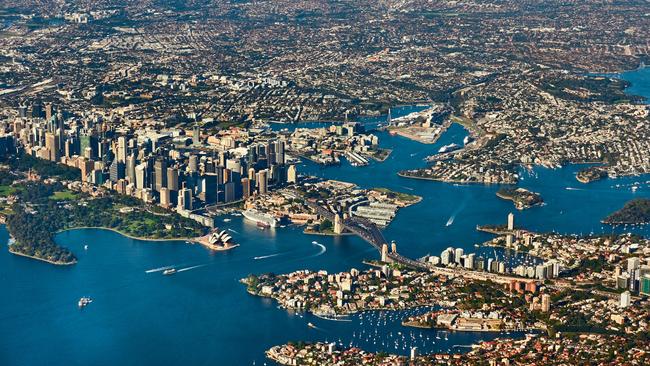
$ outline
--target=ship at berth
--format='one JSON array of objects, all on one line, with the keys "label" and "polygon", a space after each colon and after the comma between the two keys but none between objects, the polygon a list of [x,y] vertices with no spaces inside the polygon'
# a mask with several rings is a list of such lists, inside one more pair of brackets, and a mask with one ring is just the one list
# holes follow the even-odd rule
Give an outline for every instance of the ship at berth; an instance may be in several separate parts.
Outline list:
[{"label": "ship at berth", "polygon": [[258,226],[267,227],[278,227],[278,219],[272,215],[267,213],[263,213],[252,209],[247,210],[243,211],[243,216],[247,219],[251,221],[256,222]]}]

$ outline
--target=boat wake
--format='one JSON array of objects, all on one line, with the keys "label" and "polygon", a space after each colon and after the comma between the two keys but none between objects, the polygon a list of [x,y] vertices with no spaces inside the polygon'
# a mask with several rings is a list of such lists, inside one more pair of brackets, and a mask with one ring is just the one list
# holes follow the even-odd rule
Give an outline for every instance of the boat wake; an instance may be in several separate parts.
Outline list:
[{"label": "boat wake", "polygon": [[253,257],[254,260],[258,260],[263,259],[275,257],[281,255],[285,253],[276,253],[268,255],[260,256]]},{"label": "boat wake", "polygon": [[235,230],[228,228],[228,231],[238,234],[240,233]]},{"label": "boat wake", "polygon": [[187,271],[198,268],[206,266],[206,264],[200,264],[202,265],[197,265],[181,269],[177,270],[177,272],[182,272]]},{"label": "boat wake", "polygon": [[325,253],[327,249],[324,245],[316,242],[312,242],[312,244],[320,247],[320,251],[317,253],[309,257],[310,258],[318,257],[319,256]]},{"label": "boat wake", "polygon": [[173,268],[174,266],[172,265],[170,266],[166,266],[152,269],[144,271],[146,272],[144,273],[152,273],[164,271],[164,270]]},{"label": "boat wake", "polygon": [[455,215],[452,215],[448,220],[445,225],[446,227],[447,225],[447,227],[452,225],[455,219]]},{"label": "boat wake", "polygon": [[468,202],[469,198],[470,197],[465,197],[465,198],[449,218],[445,225],[447,227],[451,226],[454,222],[456,217],[466,206]]},{"label": "boat wake", "polygon": [[572,191],[579,191],[583,190],[583,189],[572,187],[567,187],[564,189]]},{"label": "boat wake", "polygon": [[311,323],[308,323],[307,326],[312,329],[315,330],[322,332],[325,332],[325,330]]}]

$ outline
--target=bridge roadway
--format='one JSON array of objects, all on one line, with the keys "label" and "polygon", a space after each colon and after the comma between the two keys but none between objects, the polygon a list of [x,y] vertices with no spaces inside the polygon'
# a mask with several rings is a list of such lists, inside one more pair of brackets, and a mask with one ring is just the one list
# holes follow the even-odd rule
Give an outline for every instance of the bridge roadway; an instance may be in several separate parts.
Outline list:
[{"label": "bridge roadway", "polygon": [[[496,283],[508,283],[514,280],[522,282],[531,282],[536,280],[506,275],[495,273],[475,271],[462,268],[447,268],[434,266],[427,263],[408,258],[397,253],[389,252],[388,257],[394,262],[418,269],[430,271],[439,275],[453,276],[454,277],[459,276],[479,280],[489,280]],[[366,219],[358,217],[343,219],[343,224],[345,228],[359,236],[373,246],[380,252],[383,245],[388,243],[383,234],[375,224]],[[314,203],[307,202],[307,205],[315,210],[317,214],[333,222],[335,219],[335,214],[326,208]]]},{"label": "bridge roadway", "polygon": [[[344,227],[372,245],[376,249],[380,252],[383,245],[388,243],[383,234],[377,225],[366,219],[359,217],[350,217],[342,221]],[[426,264],[403,256],[396,253],[389,253],[388,256],[395,262],[399,263],[419,269],[428,270],[430,267]],[[333,222],[335,219],[335,214],[331,211],[315,203],[308,202],[307,205],[315,210],[317,214]]]}]

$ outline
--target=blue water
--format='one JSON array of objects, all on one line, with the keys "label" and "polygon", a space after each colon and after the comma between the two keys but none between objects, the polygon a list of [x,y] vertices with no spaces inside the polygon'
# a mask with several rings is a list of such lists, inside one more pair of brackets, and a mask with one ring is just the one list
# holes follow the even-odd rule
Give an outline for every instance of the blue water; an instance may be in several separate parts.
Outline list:
[{"label": "blue water", "polygon": [[646,66],[640,69],[626,72],[617,75],[621,78],[627,80],[632,84],[626,90],[627,93],[635,95],[640,95],[646,97],[646,103],[650,103],[650,66]]},{"label": "blue water", "polygon": [[[300,227],[261,230],[237,217],[229,217],[233,220],[220,226],[231,230],[235,239],[241,246],[229,252],[212,253],[202,247],[178,242],[157,243],[129,239],[111,231],[87,229],[64,232],[57,236],[57,241],[73,250],[80,259],[75,266],[59,267],[12,255],[0,249],[0,279],[4,296],[0,304],[0,365],[167,365],[172,364],[217,365],[265,364],[264,351],[271,346],[289,341],[310,340],[351,342],[370,351],[386,351],[406,354],[410,346],[418,346],[422,352],[461,350],[453,347],[499,336],[479,333],[448,333],[448,339],[435,331],[413,330],[399,326],[401,314],[378,312],[353,316],[346,321],[331,321],[278,309],[274,301],[248,295],[238,280],[250,273],[283,273],[305,268],[334,272],[364,267],[361,260],[377,257],[377,253],[359,238],[349,236],[338,238],[303,235]],[[475,225],[503,223],[513,205],[494,196],[498,186],[457,185],[400,178],[395,173],[402,169],[424,166],[423,158],[449,142],[461,142],[467,132],[455,124],[435,145],[424,145],[379,131],[381,145],[394,150],[386,162],[355,168],[344,162],[341,166],[323,168],[309,162],[300,167],[302,172],[356,183],[362,187],[383,187],[423,196],[422,202],[399,212],[396,219],[385,231],[386,237],[398,242],[398,251],[410,256],[438,253],[449,245],[467,249],[491,237],[475,230]],[[569,166],[559,170],[537,169],[519,185],[541,193],[548,204],[515,214],[518,224],[533,230],[583,233],[612,231],[598,221],[632,197],[650,196],[649,176],[608,180],[582,185],[573,178],[579,167]],[[170,265],[189,269],[170,276],[148,271]],[[85,309],[79,310],[76,303],[80,296],[91,296],[94,301]],[[393,117],[409,113],[413,108],[393,109]],[[0,227],[0,242],[7,242],[8,233]],[[637,232],[648,235],[648,228],[633,228]],[[377,327],[379,336],[366,336]],[[629,186],[640,181],[636,193]],[[308,328],[307,322],[315,324],[317,329]],[[368,119],[369,126],[380,119]],[[313,245],[313,239],[325,246]]]}]

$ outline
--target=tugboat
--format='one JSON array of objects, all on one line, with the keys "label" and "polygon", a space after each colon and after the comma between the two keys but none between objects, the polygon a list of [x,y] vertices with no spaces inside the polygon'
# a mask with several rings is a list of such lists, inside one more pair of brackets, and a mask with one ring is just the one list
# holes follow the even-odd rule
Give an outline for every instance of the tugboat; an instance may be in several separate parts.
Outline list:
[{"label": "tugboat", "polygon": [[167,269],[162,272],[163,275],[171,275],[177,272],[178,271],[174,268],[169,268],[171,269]]},{"label": "tugboat", "polygon": [[78,303],[79,308],[82,308],[86,306],[93,301],[92,300],[92,299],[88,297],[81,297]]}]

